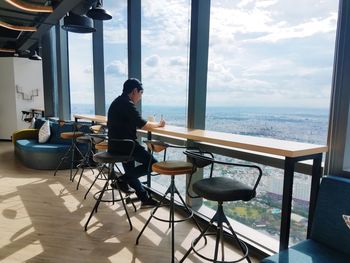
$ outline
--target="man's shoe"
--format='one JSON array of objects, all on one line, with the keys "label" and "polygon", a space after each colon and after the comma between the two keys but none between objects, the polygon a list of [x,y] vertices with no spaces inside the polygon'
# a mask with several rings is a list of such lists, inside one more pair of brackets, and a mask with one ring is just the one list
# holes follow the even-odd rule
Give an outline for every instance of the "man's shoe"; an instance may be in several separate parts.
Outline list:
[{"label": "man's shoe", "polygon": [[119,179],[115,180],[111,183],[111,187],[115,189],[119,189],[126,194],[131,194],[135,192],[135,190],[128,185],[125,181],[121,180],[117,180]]},{"label": "man's shoe", "polygon": [[149,198],[143,201],[141,201],[141,207],[139,208],[143,209],[150,208],[154,207],[158,205],[158,202],[150,197]]}]

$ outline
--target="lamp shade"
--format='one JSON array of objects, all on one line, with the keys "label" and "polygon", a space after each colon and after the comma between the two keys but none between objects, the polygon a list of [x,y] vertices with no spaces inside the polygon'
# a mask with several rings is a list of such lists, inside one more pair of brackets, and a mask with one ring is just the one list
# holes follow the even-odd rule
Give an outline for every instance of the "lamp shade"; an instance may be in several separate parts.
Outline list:
[{"label": "lamp shade", "polygon": [[68,14],[70,15],[65,16],[64,19],[64,24],[62,25],[62,29],[63,29],[70,32],[79,33],[91,33],[96,31],[97,30],[93,27],[93,23],[91,19],[85,16],[82,16],[71,13]]},{"label": "lamp shade", "polygon": [[91,18],[97,20],[108,20],[112,19],[112,16],[107,10],[103,9],[102,4],[103,3],[99,0],[97,2],[97,3],[96,7],[94,7],[88,11],[86,15]]},{"label": "lamp shade", "polygon": [[36,50],[34,50],[34,54],[29,57],[30,60],[42,60],[42,58],[38,55]]}]

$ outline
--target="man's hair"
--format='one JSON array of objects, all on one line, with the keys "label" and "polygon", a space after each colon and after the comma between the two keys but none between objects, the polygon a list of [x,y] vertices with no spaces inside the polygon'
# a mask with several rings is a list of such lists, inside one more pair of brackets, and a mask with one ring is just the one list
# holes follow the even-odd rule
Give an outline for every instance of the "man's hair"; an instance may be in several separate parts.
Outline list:
[{"label": "man's hair", "polygon": [[134,88],[137,88],[138,92],[139,91],[143,90],[142,84],[138,79],[134,78],[129,78],[131,79],[126,80],[123,85],[123,94],[128,94],[132,92]]}]

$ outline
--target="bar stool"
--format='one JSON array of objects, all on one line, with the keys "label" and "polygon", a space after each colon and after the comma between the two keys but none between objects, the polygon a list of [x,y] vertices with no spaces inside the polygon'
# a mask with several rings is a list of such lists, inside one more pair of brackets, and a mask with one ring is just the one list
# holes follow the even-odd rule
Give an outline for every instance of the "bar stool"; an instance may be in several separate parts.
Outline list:
[{"label": "bar stool", "polygon": [[[136,245],[138,245],[140,238],[150,222],[152,218],[154,218],[160,221],[169,223],[169,228],[171,228],[171,234],[172,238],[171,243],[171,262],[174,262],[175,258],[174,259],[175,247],[174,245],[175,241],[174,223],[181,222],[192,218],[192,219],[200,231],[202,231],[197,221],[193,216],[193,212],[189,209],[178,190],[175,184],[175,176],[187,174],[192,174],[194,167],[191,162],[182,161],[166,160],[166,151],[169,147],[176,148],[187,148],[183,146],[172,145],[158,141],[152,140],[150,141],[144,141],[151,150],[152,154],[155,152],[159,152],[164,151],[164,160],[160,162],[154,163],[152,166],[152,171],[160,175],[167,175],[171,177],[171,181],[169,186],[165,193],[160,200],[155,208],[151,212],[150,216],[139,234],[136,240]],[[181,202],[180,204],[184,210],[187,214],[187,217],[180,219],[174,219],[175,209],[175,194],[179,198]],[[169,206],[170,208],[169,219],[164,219],[159,217],[155,215],[158,209],[163,206]],[[166,202],[166,198],[170,193],[170,203]]]},{"label": "bar stool", "polygon": [[[185,260],[192,250],[199,257],[208,261],[225,263],[241,261],[245,259],[249,262],[251,261],[248,255],[248,247],[243,241],[238,238],[225,215],[223,208],[223,202],[232,201],[248,201],[256,196],[256,189],[260,181],[262,174],[262,170],[257,165],[249,165],[225,162],[215,160],[213,155],[210,153],[196,152],[186,151],[185,153],[192,164],[194,165],[195,169],[210,166],[210,173],[208,178],[201,179],[193,184],[192,189],[198,196],[212,201],[216,201],[218,205],[217,210],[215,214],[205,229],[201,232],[199,236],[192,241],[191,247],[184,255],[180,262]],[[242,167],[257,170],[258,174],[253,186],[250,186],[235,179],[234,178],[222,176],[218,177],[213,177],[214,165],[218,164],[228,166]],[[225,261],[224,236],[224,222],[244,255],[241,258],[229,261]],[[196,247],[200,239],[210,235],[216,236],[215,249],[213,259],[199,252]],[[214,226],[216,228],[216,232],[209,232],[208,230]],[[218,260],[219,254],[219,244],[221,247],[221,260]],[[252,172],[246,175],[252,176]]]},{"label": "bar stool", "polygon": [[85,169],[89,169],[94,173],[93,167],[94,168],[96,168],[92,165],[91,160],[92,158],[94,153],[92,150],[92,140],[90,135],[84,135],[76,138],[77,143],[83,144],[87,145],[87,149],[86,153],[85,153],[77,166],[77,170],[78,169],[74,176],[73,175],[72,181],[74,181],[75,177],[79,171],[80,169],[80,174],[76,188],[78,190],[82,176],[85,170]]},{"label": "bar stool", "polygon": [[[103,165],[107,165],[108,169],[108,177],[101,191],[94,194],[94,198],[97,200],[94,206],[84,227],[86,232],[88,225],[94,213],[96,213],[100,202],[113,202],[121,201],[128,220],[131,232],[133,227],[128,213],[126,205],[126,201],[130,202],[136,213],[136,207],[130,197],[130,194],[125,194],[125,199],[118,185],[118,182],[113,174],[113,168],[116,163],[128,162],[133,160],[132,155],[135,147],[135,143],[133,140],[123,139],[112,139],[120,148],[125,149],[130,149],[128,153],[124,153],[119,155],[109,153],[108,151],[96,153],[93,157],[94,161]],[[108,191],[112,191],[112,199],[103,199],[104,194]],[[114,190],[117,190],[119,195],[119,199],[115,199],[114,194]],[[111,182],[118,187],[117,189],[113,188],[108,188]],[[104,169],[104,166],[101,166],[101,169]]]},{"label": "bar stool", "polygon": [[[106,151],[108,150],[108,146],[107,135],[93,135],[91,136],[94,150],[99,151]],[[104,171],[107,167],[108,172],[109,170],[105,163],[99,163],[99,166],[97,167],[98,171],[97,175],[96,175],[94,180],[91,184],[84,196],[84,198],[85,200],[87,196],[90,191],[95,184],[97,180],[108,180],[108,174],[106,175]],[[117,168],[119,171],[121,173],[118,167]]]},{"label": "bar stool", "polygon": [[[104,141],[108,137],[104,134],[100,134],[100,132],[104,130],[102,125],[93,125],[89,127],[89,128],[92,133],[90,134],[86,134],[83,136],[77,137],[76,141],[79,143],[87,145],[87,150],[80,162],[77,166],[79,172],[80,169],[80,174],[77,185],[76,189],[78,190],[82,176],[85,170],[86,169],[90,169],[94,175],[94,170],[92,169],[96,168],[96,166],[93,161],[93,156],[96,150],[96,149],[95,145]],[[73,182],[77,173],[75,173],[72,180]],[[109,149],[108,148],[107,146],[105,150]],[[88,189],[90,190],[92,186]],[[86,198],[86,194],[85,196],[84,200]]]},{"label": "bar stool", "polygon": [[[85,135],[84,134],[83,132],[78,131],[78,128],[76,124],[73,124],[73,131],[66,132],[62,132],[60,133],[60,137],[65,140],[71,140],[71,144],[69,148],[63,156],[60,161],[56,169],[55,168],[54,176],[56,176],[56,174],[62,164],[64,160],[69,158],[71,159],[70,166],[70,181],[74,180],[73,179],[72,172],[74,167],[75,157],[76,159],[75,152],[76,152],[81,156],[79,157],[83,158],[83,154],[80,150],[77,145],[77,138]],[[62,126],[65,124],[65,121],[59,121],[59,125]],[[77,174],[77,169],[76,172]]]}]

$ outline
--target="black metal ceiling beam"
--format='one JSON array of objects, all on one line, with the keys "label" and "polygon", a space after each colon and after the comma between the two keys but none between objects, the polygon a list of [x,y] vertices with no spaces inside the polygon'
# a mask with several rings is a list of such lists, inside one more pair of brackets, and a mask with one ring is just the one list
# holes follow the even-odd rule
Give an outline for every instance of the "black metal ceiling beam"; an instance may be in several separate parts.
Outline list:
[{"label": "black metal ceiling beam", "polygon": [[49,15],[48,16],[42,23],[38,28],[38,30],[31,35],[29,39],[19,45],[18,49],[23,50],[29,49],[33,46],[37,44],[38,40],[40,40],[42,35],[50,29],[53,24],[58,24],[59,20],[63,17],[71,10],[81,2],[85,1],[83,0],[62,0],[58,6],[54,9],[54,12]]}]

